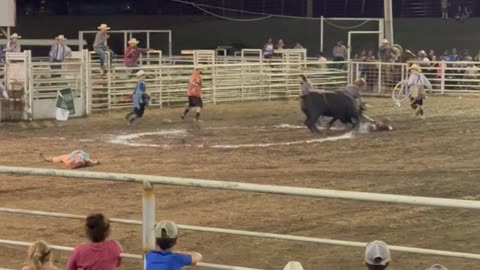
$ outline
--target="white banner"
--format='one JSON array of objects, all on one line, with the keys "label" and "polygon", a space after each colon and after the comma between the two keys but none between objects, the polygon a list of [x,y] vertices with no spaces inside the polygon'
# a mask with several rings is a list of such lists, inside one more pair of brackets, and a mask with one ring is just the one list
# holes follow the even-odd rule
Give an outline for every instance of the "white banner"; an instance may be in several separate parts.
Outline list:
[{"label": "white banner", "polygon": [[16,24],[16,0],[0,0],[0,27],[14,27]]}]

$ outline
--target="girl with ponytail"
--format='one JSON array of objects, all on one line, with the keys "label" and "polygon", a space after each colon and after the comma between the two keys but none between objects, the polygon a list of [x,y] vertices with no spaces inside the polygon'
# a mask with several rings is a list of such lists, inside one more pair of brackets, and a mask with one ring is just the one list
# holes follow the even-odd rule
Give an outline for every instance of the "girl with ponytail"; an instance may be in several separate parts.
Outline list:
[{"label": "girl with ponytail", "polygon": [[54,266],[52,262],[52,258],[51,249],[47,243],[43,241],[35,241],[30,247],[27,255],[26,266],[21,270],[58,270]]}]

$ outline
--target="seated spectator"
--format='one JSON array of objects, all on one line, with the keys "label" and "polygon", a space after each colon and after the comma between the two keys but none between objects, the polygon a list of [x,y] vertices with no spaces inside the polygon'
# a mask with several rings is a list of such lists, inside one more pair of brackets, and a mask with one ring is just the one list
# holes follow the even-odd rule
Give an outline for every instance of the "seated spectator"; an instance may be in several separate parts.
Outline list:
[{"label": "seated spectator", "polygon": [[52,250],[46,242],[42,241],[35,241],[30,247],[28,251],[26,262],[26,266],[21,269],[24,270],[58,270],[53,264],[52,254]]},{"label": "seated spectator", "polygon": [[389,265],[390,261],[391,261],[390,252],[386,243],[381,241],[373,241],[366,246],[364,258],[365,258],[365,264],[369,270],[382,270],[386,269]]},{"label": "seated spectator", "polygon": [[201,262],[203,258],[201,254],[194,252],[173,252],[173,249],[177,242],[179,231],[178,227],[174,222],[166,220],[167,221],[162,221],[155,227],[155,234],[157,250],[153,250],[148,252],[145,257],[145,270],[180,270],[187,266],[191,266]]},{"label": "seated spectator", "polygon": [[426,269],[429,270],[448,270],[447,268],[442,265],[438,264],[435,264]]},{"label": "seated spectator", "polygon": [[122,251],[121,245],[116,240],[107,240],[111,230],[109,222],[103,214],[92,214],[87,217],[85,221],[85,232],[89,242],[84,244],[78,245],[73,251],[69,259],[66,270],[113,270],[121,265],[121,259],[120,255]]}]

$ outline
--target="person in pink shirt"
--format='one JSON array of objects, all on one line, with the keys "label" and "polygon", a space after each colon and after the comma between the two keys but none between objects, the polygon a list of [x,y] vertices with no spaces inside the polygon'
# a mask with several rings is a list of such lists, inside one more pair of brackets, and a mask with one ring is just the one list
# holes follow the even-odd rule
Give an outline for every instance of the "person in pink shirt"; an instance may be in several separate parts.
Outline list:
[{"label": "person in pink shirt", "polygon": [[116,240],[107,240],[110,233],[110,224],[103,214],[92,214],[87,217],[85,227],[86,235],[90,242],[84,244],[78,245],[73,251],[69,259],[66,270],[113,270],[121,265],[121,259],[120,255],[122,251],[121,245]]}]

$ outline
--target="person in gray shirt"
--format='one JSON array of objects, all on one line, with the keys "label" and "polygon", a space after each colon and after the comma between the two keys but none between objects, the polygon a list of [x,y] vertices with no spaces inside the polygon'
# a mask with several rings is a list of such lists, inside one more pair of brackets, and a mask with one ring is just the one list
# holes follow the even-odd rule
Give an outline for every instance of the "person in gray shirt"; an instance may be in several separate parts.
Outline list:
[{"label": "person in gray shirt", "polygon": [[97,55],[99,56],[100,60],[100,65],[103,70],[105,69],[105,56],[106,52],[110,52],[110,64],[112,63],[113,53],[114,52],[108,48],[107,41],[109,37],[107,33],[107,31],[111,28],[105,24],[101,24],[98,28],[99,31],[97,32],[94,43],[93,48]]}]

